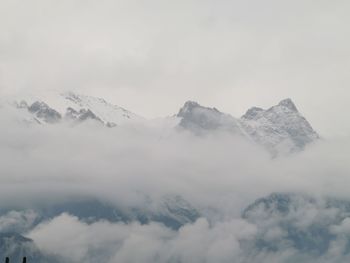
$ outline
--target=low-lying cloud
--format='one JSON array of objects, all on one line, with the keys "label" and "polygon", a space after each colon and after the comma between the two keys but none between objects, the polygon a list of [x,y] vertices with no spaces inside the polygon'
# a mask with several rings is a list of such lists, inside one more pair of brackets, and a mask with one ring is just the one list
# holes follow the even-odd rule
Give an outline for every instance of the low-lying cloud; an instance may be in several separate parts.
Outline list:
[{"label": "low-lying cloud", "polygon": [[[255,251],[251,244],[266,227],[240,217],[244,208],[258,198],[274,192],[293,192],[349,199],[348,189],[350,168],[347,161],[349,140],[329,141],[323,139],[308,147],[304,152],[285,157],[273,159],[262,149],[242,139],[226,134],[216,134],[198,137],[186,132],[145,124],[117,127],[110,130],[91,123],[79,125],[73,127],[64,125],[30,126],[1,119],[5,129],[0,129],[0,189],[1,207],[16,210],[0,217],[0,228],[2,232],[23,225],[19,230],[34,240],[42,251],[61,256],[69,261],[80,262],[229,262],[280,262],[292,258],[299,258],[309,263],[313,260],[310,255],[302,255],[287,242],[276,251]],[[137,222],[123,223],[100,221],[90,223],[68,214],[64,214],[35,225],[36,215],[29,208],[84,197],[91,197],[125,206],[142,206],[146,196],[158,201],[166,194],[182,196],[201,212],[201,217],[194,223],[185,225],[177,231],[155,222],[143,225]],[[348,218],[336,225],[331,226],[331,230],[337,237],[332,243],[330,251],[317,259],[326,262],[335,255],[343,260],[344,248],[347,238]],[[268,240],[281,239],[285,233],[275,225],[268,225],[269,232],[263,235]]]}]

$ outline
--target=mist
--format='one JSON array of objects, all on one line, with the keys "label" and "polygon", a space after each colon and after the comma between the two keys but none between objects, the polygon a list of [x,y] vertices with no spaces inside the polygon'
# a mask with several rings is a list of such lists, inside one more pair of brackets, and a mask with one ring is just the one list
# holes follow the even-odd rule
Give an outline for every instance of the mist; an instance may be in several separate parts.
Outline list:
[{"label": "mist", "polygon": [[[302,152],[286,157],[273,158],[263,149],[250,142],[223,132],[219,132],[203,136],[196,136],[185,130],[170,129],[148,123],[122,126],[111,129],[105,128],[93,122],[89,122],[75,126],[65,124],[49,125],[29,125],[7,120],[2,116],[1,120],[7,129],[0,129],[0,170],[1,174],[0,195],[2,208],[14,208],[0,219],[0,230],[5,231],[16,229],[34,240],[38,247],[46,253],[59,255],[68,262],[96,261],[115,262],[230,262],[280,262],[292,256],[310,262],[314,259],[309,255],[303,255],[287,246],[279,248],[275,253],[250,250],[249,255],[242,244],[252,242],[264,230],[276,228],[274,234],[268,234],[269,238],[283,237],[283,233],[272,220],[268,225],[261,225],[241,217],[243,210],[258,198],[277,192],[296,193],[314,196],[319,200],[326,197],[350,199],[347,187],[349,183],[349,138],[334,140],[322,139],[309,146]],[[202,216],[195,222],[187,224],[176,231],[156,222],[141,224],[136,221],[130,223],[101,221],[87,222],[67,213],[35,225],[36,215],[32,208],[54,204],[58,202],[88,198],[95,198],[125,207],[144,207],[145,197],[150,198],[156,203],[168,194],[181,196],[199,210]],[[331,227],[339,236],[333,244],[334,248],[318,259],[326,262],[331,253],[343,260],[344,242],[342,238],[347,232],[339,230],[348,226],[347,220]],[[323,205],[321,201],[311,209],[305,204],[298,213],[306,214],[312,212],[310,222],[314,222],[319,214],[333,215],[336,219],[336,213]],[[254,221],[264,217],[256,213]],[[304,215],[296,218],[302,222]]]},{"label": "mist", "polygon": [[[214,263],[330,262],[341,263],[350,261],[350,176],[350,125],[348,121],[349,87],[350,2],[345,0],[324,1],[298,0],[289,1],[267,0],[183,0],[173,1],[151,0],[56,0],[0,0],[0,250],[21,251],[18,256],[33,253],[28,263],[71,263],[92,262],[115,263],[149,262],[162,263]],[[174,114],[185,101],[192,100],[212,108],[209,117],[219,116],[213,127],[221,123],[217,108],[233,116],[241,116],[252,106],[267,109],[284,98],[292,98],[299,109],[291,115],[304,122],[300,126],[315,135],[300,141],[308,145],[301,151],[274,156],[253,141],[220,129],[197,135],[172,123]],[[107,112],[116,118],[102,120],[115,128],[107,128],[93,120],[66,119],[67,111],[58,95],[66,91],[109,100]],[[17,104],[27,98],[45,102],[63,117],[53,125],[38,119],[35,114]],[[276,133],[271,145],[280,145],[278,128],[262,125],[262,131]],[[88,108],[90,97],[86,97],[85,105],[79,105],[79,98],[74,97],[74,106],[77,111]],[[140,122],[127,122],[131,115]],[[119,126],[120,117],[128,120]],[[119,112],[111,110],[117,104]],[[228,123],[234,118],[226,115]],[[85,211],[73,213],[78,208]]]}]

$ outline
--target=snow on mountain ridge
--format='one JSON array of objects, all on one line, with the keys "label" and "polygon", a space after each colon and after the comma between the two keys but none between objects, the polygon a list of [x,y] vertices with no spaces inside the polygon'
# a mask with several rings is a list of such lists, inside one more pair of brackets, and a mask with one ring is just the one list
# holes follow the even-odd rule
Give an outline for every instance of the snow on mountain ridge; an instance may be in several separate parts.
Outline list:
[{"label": "snow on mountain ridge", "polygon": [[[281,153],[291,153],[303,150],[306,145],[318,139],[319,135],[314,131],[310,124],[300,113],[292,100],[288,98],[281,101],[276,105],[266,109],[255,107],[250,108],[241,118],[236,118],[228,114],[222,112],[215,108],[205,107],[194,101],[187,101],[175,116],[170,118],[164,118],[158,121],[149,120],[147,125],[153,126],[165,132],[178,128],[188,130],[197,135],[201,135],[218,131],[240,136],[257,144],[262,146],[275,156]],[[107,127],[112,127],[124,124],[141,123],[145,123],[143,118],[125,109],[107,102],[106,100],[99,98],[69,92],[50,96],[18,98],[10,103],[13,107],[12,111],[16,119],[28,123],[38,123],[43,124],[64,121],[82,122],[88,120],[96,121]]]},{"label": "snow on mountain ridge", "polygon": [[61,94],[62,98],[63,96],[67,102],[67,107],[68,105],[72,108],[78,111],[84,109],[89,110],[95,114],[106,124],[111,123],[109,124],[114,124],[119,125],[128,122],[133,122],[142,121],[145,119],[121,107],[109,103],[103,99],[89,96],[75,94],[75,93],[70,92],[68,93]]},{"label": "snow on mountain ridge", "polygon": [[248,110],[246,114],[241,117],[241,122],[247,132],[254,141],[270,150],[273,154],[277,154],[279,152],[294,152],[302,150],[308,144],[320,138],[319,135],[315,132],[309,123],[299,112],[291,99],[283,100],[277,105],[265,110],[258,108],[252,108]]},{"label": "snow on mountain ridge", "polygon": [[256,107],[250,108],[239,120],[228,114],[223,113],[214,108],[203,107],[196,102],[190,101],[186,102],[177,115],[181,120],[178,126],[191,131],[197,134],[202,134],[209,131],[222,130],[230,132],[236,135],[241,135],[247,139],[252,141],[265,148],[274,155],[296,152],[302,150],[308,144],[318,139],[318,135],[313,129],[309,123],[299,112],[293,101],[289,98],[281,101],[276,105],[266,110]]},{"label": "snow on mountain ridge", "polygon": [[65,93],[48,93],[41,96],[30,96],[18,97],[12,100],[10,99],[7,100],[10,105],[14,104],[18,108],[23,109],[27,108],[30,113],[32,113],[38,123],[54,123],[58,122],[64,118],[79,121],[90,119],[103,123],[105,126],[112,127],[126,123],[131,123],[143,121],[143,118],[121,107],[109,103],[103,99],[90,96],[76,94],[72,92]]}]

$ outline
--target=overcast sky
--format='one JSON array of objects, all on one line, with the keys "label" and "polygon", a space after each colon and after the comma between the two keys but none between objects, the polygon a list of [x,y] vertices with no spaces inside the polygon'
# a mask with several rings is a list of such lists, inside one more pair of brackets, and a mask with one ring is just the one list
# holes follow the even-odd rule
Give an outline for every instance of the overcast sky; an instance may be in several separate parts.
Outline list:
[{"label": "overcast sky", "polygon": [[264,0],[179,0],[175,1],[153,0],[31,0],[0,0],[0,95],[21,92],[39,92],[46,89],[71,90],[101,97],[146,117],[155,117],[174,114],[186,100],[195,100],[205,105],[212,106],[238,117],[250,106],[268,107],[287,97],[291,97],[303,113],[321,134],[327,136],[347,135],[350,131],[347,108],[350,97],[349,85],[350,81],[349,67],[350,43],[350,2],[346,0]]}]

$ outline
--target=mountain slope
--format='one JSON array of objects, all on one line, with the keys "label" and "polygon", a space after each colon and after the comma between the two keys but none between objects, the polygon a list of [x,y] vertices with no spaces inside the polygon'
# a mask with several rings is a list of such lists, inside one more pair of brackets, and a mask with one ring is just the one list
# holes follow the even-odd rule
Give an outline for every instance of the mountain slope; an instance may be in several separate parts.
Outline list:
[{"label": "mountain slope", "polygon": [[235,135],[239,135],[262,146],[266,149],[274,156],[281,154],[286,154],[301,151],[308,144],[320,138],[316,132],[315,132],[309,123],[299,112],[291,99],[286,99],[281,101],[278,105],[272,107],[266,110],[260,108],[254,107],[248,110],[246,114],[239,119],[234,118],[230,115],[220,112],[215,108],[210,108],[204,107],[195,102],[187,101],[176,116],[180,119],[179,127],[189,130],[197,134],[203,134],[214,131],[223,131],[231,133]]},{"label": "mountain slope", "polygon": [[309,123],[299,112],[291,99],[286,99],[281,101],[278,105],[272,107],[266,110],[254,107],[248,110],[246,114],[242,116],[241,121],[242,125],[251,138],[257,143],[262,145],[275,154],[282,153],[296,152],[304,149],[306,145],[320,138]]},{"label": "mountain slope", "polygon": [[187,129],[197,134],[201,134],[205,132],[215,131],[220,130],[230,132],[236,134],[242,135],[243,131],[238,120],[228,114],[223,113],[219,111],[215,108],[204,107],[195,102],[191,101],[187,101],[176,116],[181,119],[179,125],[183,128]]},{"label": "mountain slope", "polygon": [[[174,127],[188,130],[197,135],[203,135],[215,132],[225,132],[236,136],[240,136],[265,148],[274,156],[287,154],[301,151],[309,144],[320,138],[309,123],[300,113],[291,99],[285,99],[278,104],[268,109],[254,107],[248,110],[241,118],[237,118],[213,108],[205,107],[193,101],[187,101],[171,121],[167,118],[162,119],[163,124],[156,123],[157,127],[167,127],[172,131]],[[104,99],[70,93],[44,95],[40,97],[36,96],[19,97],[7,103],[5,107],[17,121],[33,124],[54,124],[63,122],[74,123],[81,123],[87,121],[93,121],[107,127],[114,127],[119,125],[146,122],[143,118],[125,109],[107,102]],[[150,125],[155,122],[149,121]]]},{"label": "mountain slope", "polygon": [[18,97],[14,99],[8,99],[7,106],[11,106],[18,109],[17,118],[23,115],[22,119],[27,122],[31,123],[50,124],[58,123],[64,121],[82,122],[88,120],[96,121],[103,124],[108,127],[112,127],[123,124],[143,121],[143,118],[121,107],[109,103],[103,99],[89,96],[81,95],[70,92],[69,93],[55,94],[45,94],[41,96],[28,96]]}]

